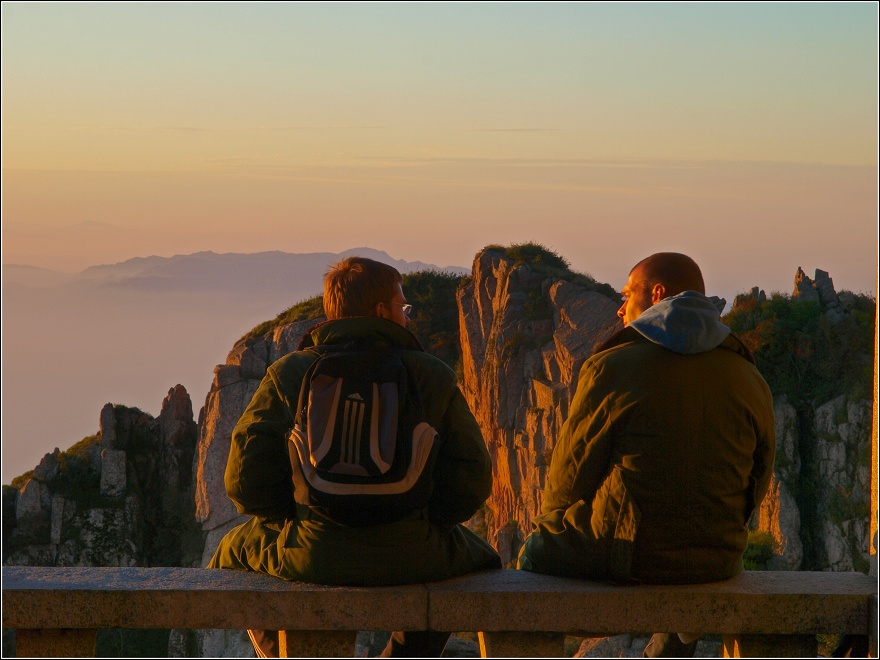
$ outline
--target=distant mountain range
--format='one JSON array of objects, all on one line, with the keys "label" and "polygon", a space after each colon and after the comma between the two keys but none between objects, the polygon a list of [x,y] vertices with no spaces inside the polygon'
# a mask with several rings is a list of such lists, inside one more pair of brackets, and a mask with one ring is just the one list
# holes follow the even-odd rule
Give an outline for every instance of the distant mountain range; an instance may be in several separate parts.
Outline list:
[{"label": "distant mountain range", "polygon": [[442,270],[469,275],[470,269],[404,261],[372,248],[356,248],[342,252],[294,254],[275,251],[249,254],[201,252],[187,255],[135,258],[114,264],[95,266],[74,274],[25,265],[3,264],[3,445],[2,468],[4,483],[36,465],[44,454],[56,447],[66,447],[97,430],[97,415],[106,402],[121,403],[154,412],[169,388],[182,383],[192,396],[196,411],[202,405],[212,380],[214,366],[222,362],[236,338],[299,301],[321,293],[324,274],[329,265],[354,254],[386,262],[401,271]]},{"label": "distant mountain range", "polygon": [[364,256],[393,266],[403,273],[424,270],[440,270],[464,275],[470,272],[469,268],[454,266],[438,266],[417,261],[413,262],[395,259],[383,251],[362,247],[338,253],[290,253],[274,251],[247,254],[239,253],[220,254],[208,251],[170,257],[138,257],[114,264],[94,266],[73,274],[25,265],[3,264],[4,283],[33,287],[70,286],[85,285],[148,292],[211,292],[275,294],[289,295],[292,289],[307,295],[320,292],[324,273],[329,265],[349,256]]}]

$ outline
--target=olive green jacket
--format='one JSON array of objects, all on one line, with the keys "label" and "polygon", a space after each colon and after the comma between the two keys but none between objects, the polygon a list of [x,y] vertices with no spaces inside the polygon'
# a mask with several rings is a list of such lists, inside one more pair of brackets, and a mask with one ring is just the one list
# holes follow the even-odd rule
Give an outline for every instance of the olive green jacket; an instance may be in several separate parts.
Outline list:
[{"label": "olive green jacket", "polygon": [[742,557],[747,544],[747,521],[768,489],[775,455],[775,433],[771,393],[744,345],[723,326],[723,340],[713,349],[685,355],[651,341],[631,327],[620,332],[583,365],[569,415],[554,446],[541,511],[519,557],[520,568],[557,575],[664,583],[696,583],[726,579],[742,571]]},{"label": "olive green jacket", "polygon": [[293,424],[302,378],[318,356],[314,351],[298,350],[271,364],[260,386],[234,430],[225,476],[226,491],[240,513],[252,515],[255,519],[231,531],[220,544],[210,567],[256,570],[288,579],[333,584],[396,584],[446,578],[482,568],[500,567],[500,560],[490,546],[460,525],[475,513],[491,492],[491,463],[481,432],[456,383],[454,372],[440,360],[424,352],[414,336],[396,323],[375,317],[353,317],[323,323],[313,329],[300,346],[343,344],[366,348],[403,347],[403,362],[417,380],[427,421],[437,430],[441,442],[433,475],[434,487],[427,510],[417,511],[403,520],[369,527],[348,528],[332,522],[313,509],[294,503],[292,473],[286,440]]}]

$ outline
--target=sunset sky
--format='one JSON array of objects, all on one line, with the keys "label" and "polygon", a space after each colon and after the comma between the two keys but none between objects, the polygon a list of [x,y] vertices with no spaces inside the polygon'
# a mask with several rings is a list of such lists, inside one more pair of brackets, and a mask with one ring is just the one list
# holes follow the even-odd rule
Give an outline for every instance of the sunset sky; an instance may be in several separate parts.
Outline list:
[{"label": "sunset sky", "polygon": [[[702,266],[709,293],[731,299],[754,286],[790,294],[796,269],[829,271],[837,288],[876,295],[878,252],[878,6],[875,2],[835,3],[52,3],[2,2],[2,261],[69,272],[137,257],[213,252],[333,252],[367,246],[404,260],[467,267],[485,245],[538,241],[569,260],[573,268],[621,289],[633,264],[654,251],[686,251]],[[200,406],[216,365],[243,331],[294,301],[224,312],[199,299],[164,317],[139,299],[123,300],[111,310],[58,293],[53,304],[3,284],[3,480],[32,467],[42,454],[96,432],[99,407],[112,400],[155,413],[168,387],[182,381]],[[68,396],[72,389],[90,397],[85,404]],[[47,415],[43,399],[53,401],[55,415]],[[127,319],[136,331],[112,324]]]},{"label": "sunset sky", "polygon": [[580,269],[620,288],[632,263],[657,250],[688,251],[704,266],[708,286],[726,295],[754,286],[789,292],[796,267],[829,270],[838,288],[874,292],[876,278],[878,47],[876,3],[484,4],[2,3],[3,178],[3,261],[71,271],[137,256],[196,252],[335,251],[367,244],[403,259],[467,266],[485,244],[538,241],[554,249]]}]

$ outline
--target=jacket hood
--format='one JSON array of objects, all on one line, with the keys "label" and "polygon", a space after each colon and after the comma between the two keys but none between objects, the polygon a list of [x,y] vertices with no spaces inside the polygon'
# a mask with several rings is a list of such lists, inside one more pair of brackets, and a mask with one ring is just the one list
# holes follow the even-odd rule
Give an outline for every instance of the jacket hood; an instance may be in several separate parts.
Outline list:
[{"label": "jacket hood", "polygon": [[628,326],[650,341],[680,354],[689,355],[709,351],[719,346],[731,332],[729,328],[720,322],[720,311],[713,300],[723,304],[718,298],[712,299],[698,292],[690,290],[662,300],[650,307]]}]

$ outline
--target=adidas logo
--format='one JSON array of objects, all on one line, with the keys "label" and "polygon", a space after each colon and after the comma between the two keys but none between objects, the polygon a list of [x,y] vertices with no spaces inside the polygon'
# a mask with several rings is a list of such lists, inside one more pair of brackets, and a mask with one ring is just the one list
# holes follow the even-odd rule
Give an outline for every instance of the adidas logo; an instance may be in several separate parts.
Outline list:
[{"label": "adidas logo", "polygon": [[346,398],[350,400],[362,401],[364,400],[361,396],[361,395],[357,393],[353,393]]}]

